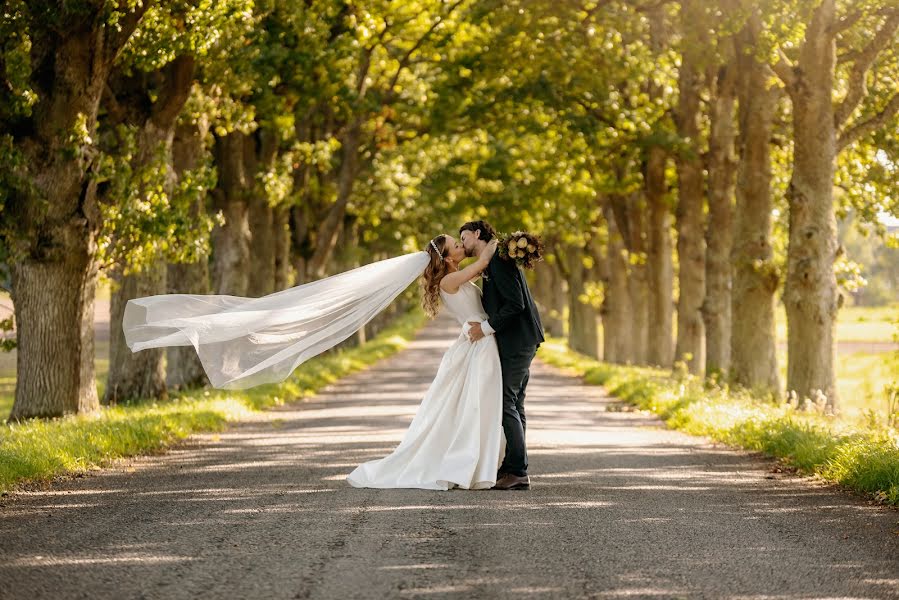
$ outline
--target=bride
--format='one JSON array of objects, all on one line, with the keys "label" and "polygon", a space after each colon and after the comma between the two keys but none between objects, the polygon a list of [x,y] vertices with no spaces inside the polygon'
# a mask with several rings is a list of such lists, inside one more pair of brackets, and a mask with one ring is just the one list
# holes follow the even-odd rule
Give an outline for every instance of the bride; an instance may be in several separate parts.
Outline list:
[{"label": "bride", "polygon": [[400,445],[388,457],[361,465],[348,476],[349,484],[360,487],[408,487],[445,490],[455,486],[475,490],[494,486],[503,438],[502,421],[502,374],[496,341],[492,334],[474,342],[468,338],[469,323],[486,320],[479,289],[472,281],[486,269],[498,246],[495,239],[485,245],[474,263],[460,270],[458,265],[467,255],[462,243],[444,234],[430,241],[426,251],[419,251],[365,265],[352,270],[256,298],[222,295],[164,294],[128,300],[123,317],[124,338],[130,350],[192,345],[212,386],[219,389],[242,389],[286,380],[301,363],[349,338],[389,304],[418,277],[422,280],[424,310],[433,318],[441,301],[461,325],[461,333],[443,357],[439,370]]},{"label": "bride", "polygon": [[502,457],[502,374],[495,336],[486,336],[474,343],[468,339],[469,322],[480,322],[488,318],[481,303],[481,291],[472,281],[486,269],[497,247],[495,238],[486,245],[474,263],[460,270],[458,265],[466,256],[461,243],[448,235],[439,235],[430,242],[428,252],[430,259],[421,280],[423,309],[433,319],[438,312],[440,300],[462,327],[461,333],[444,354],[438,370],[399,446],[389,456],[360,465],[346,479],[354,487],[389,488],[415,488],[445,490],[455,487],[466,489],[490,489],[496,482],[497,468]]}]

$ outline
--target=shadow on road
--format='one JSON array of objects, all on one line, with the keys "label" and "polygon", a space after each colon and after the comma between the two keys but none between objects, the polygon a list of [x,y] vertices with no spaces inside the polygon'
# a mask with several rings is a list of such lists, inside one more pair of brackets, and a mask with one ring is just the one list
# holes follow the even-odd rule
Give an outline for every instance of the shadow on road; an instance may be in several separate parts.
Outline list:
[{"label": "shadow on road", "polygon": [[533,484],[531,492],[383,490],[358,490],[343,480],[358,463],[385,455],[397,444],[454,333],[453,325],[439,319],[404,352],[332,386],[310,401],[280,408],[219,435],[200,436],[163,455],[139,459],[89,477],[62,481],[48,490],[17,494],[0,509],[0,598],[147,598],[560,597],[732,598],[899,597],[899,515],[810,480],[771,473],[773,462],[665,429],[654,417],[638,412],[605,411],[612,399],[545,365],[535,365],[528,394],[528,440]]}]

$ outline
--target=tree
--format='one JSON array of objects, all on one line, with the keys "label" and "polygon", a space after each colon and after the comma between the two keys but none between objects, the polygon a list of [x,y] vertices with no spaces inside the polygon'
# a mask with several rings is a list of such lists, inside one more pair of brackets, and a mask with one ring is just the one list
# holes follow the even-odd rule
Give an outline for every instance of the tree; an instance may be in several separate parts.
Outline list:
[{"label": "tree", "polygon": [[716,37],[718,44],[716,60],[707,65],[705,77],[709,88],[709,138],[706,162],[708,197],[708,223],[706,229],[706,292],[702,307],[706,341],[706,374],[712,376],[716,374],[726,375],[730,369],[732,324],[732,271],[733,223],[737,159],[735,155],[736,124],[735,111],[739,70],[734,54],[733,40],[722,32],[718,22],[719,33]]},{"label": "tree", "polygon": [[701,373],[705,365],[704,346],[705,340],[704,323],[701,311],[705,294],[705,258],[704,213],[705,197],[703,180],[700,98],[703,86],[703,47],[707,42],[701,28],[704,21],[700,3],[693,0],[683,0],[681,4],[682,51],[678,79],[679,96],[675,116],[678,132],[682,139],[682,147],[676,158],[678,178],[678,198],[676,208],[676,218],[679,290],[677,308],[677,338],[674,359],[686,362],[690,373]]},{"label": "tree", "polygon": [[770,83],[772,74],[766,64],[758,59],[758,50],[753,41],[752,28],[757,26],[758,15],[753,15],[734,40],[737,72],[739,161],[737,177],[732,256],[733,271],[731,354],[730,379],[747,388],[779,392],[780,385],[776,357],[775,316],[775,294],[779,285],[779,273],[774,260],[771,217],[773,206],[771,139],[779,90]]},{"label": "tree", "polygon": [[93,309],[98,268],[96,257],[101,224],[96,181],[89,175],[97,155],[94,144],[99,102],[116,59],[151,3],[93,1],[83,0],[76,2],[11,2],[4,8],[0,36],[4,41],[0,72],[4,92],[0,116],[0,139],[6,158],[2,163],[2,238],[10,253],[18,346],[16,393],[11,420],[95,411],[99,404],[94,377]]},{"label": "tree", "polygon": [[[842,252],[837,242],[833,189],[837,156],[843,149],[885,124],[899,112],[899,93],[894,85],[882,88],[868,74],[881,53],[896,46],[899,23],[899,8],[893,2],[866,2],[849,8],[840,16],[836,0],[823,0],[811,10],[794,53],[778,46],[773,68],[784,85],[792,104],[794,155],[793,170],[787,196],[789,207],[789,248],[784,296],[788,325],[788,365],[787,388],[802,398],[813,398],[823,393],[831,410],[838,405],[835,377],[835,347],[834,330],[837,312],[842,300],[837,288],[834,264]],[[841,61],[849,65],[844,94],[834,103],[834,95],[839,92],[837,66]],[[871,36],[851,35],[852,29],[861,22],[865,31],[875,31]],[[837,46],[849,46],[845,55],[838,57]]]}]

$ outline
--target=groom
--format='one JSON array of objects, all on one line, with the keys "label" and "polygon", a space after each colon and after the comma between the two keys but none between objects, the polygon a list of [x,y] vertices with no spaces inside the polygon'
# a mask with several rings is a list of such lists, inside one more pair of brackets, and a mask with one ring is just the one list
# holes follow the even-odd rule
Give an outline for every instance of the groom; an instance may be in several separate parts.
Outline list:
[{"label": "groom", "polygon": [[[525,392],[529,377],[529,368],[539,346],[544,341],[542,323],[523,274],[514,261],[501,258],[497,252],[491,260],[483,274],[483,303],[488,319],[480,323],[472,322],[469,335],[473,342],[487,335],[495,335],[501,364],[503,391],[503,411],[502,424],[506,440],[505,455],[493,490],[529,490],[528,465],[525,441],[526,420],[524,406]],[[485,220],[465,223],[460,229],[460,237],[467,257],[477,256],[488,242],[497,234]]]}]

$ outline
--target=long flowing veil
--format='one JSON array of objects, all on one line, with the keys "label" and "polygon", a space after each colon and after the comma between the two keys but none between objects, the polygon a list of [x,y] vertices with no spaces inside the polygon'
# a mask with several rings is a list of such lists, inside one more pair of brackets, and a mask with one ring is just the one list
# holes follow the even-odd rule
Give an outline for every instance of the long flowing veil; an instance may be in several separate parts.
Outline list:
[{"label": "long flowing veil", "polygon": [[349,271],[257,298],[217,295],[168,294],[128,300],[124,311],[123,326],[127,345],[134,352],[150,348],[193,345],[212,386],[222,389],[242,389],[286,379],[298,365],[348,338],[386,307],[422,273],[429,260],[427,252],[420,251],[369,264]]}]

